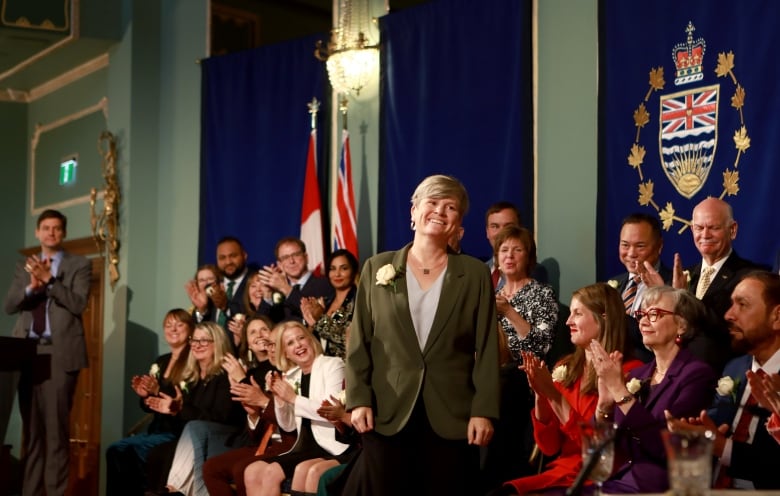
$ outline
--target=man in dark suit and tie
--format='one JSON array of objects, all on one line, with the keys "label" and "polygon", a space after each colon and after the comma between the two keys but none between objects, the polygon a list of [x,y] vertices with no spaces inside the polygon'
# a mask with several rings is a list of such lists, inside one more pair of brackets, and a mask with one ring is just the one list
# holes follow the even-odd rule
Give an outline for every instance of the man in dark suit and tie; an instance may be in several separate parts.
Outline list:
[{"label": "man in dark suit and tie", "polygon": [[771,413],[756,402],[750,390],[748,376],[780,372],[780,275],[762,271],[754,271],[745,275],[735,287],[731,296],[731,306],[724,314],[729,326],[732,350],[744,354],[730,361],[726,366],[712,407],[695,419],[669,419],[669,428],[673,430],[708,429],[716,433],[713,454],[719,461],[715,469],[715,488],[766,489],[780,489],[780,478],[777,473],[777,461],[780,457],[780,446],[767,431],[766,423]]},{"label": "man in dark suit and tie", "polygon": [[[308,267],[308,257],[305,243],[297,237],[286,237],[279,240],[275,248],[275,254],[278,264],[263,267],[260,271],[260,282],[272,288],[274,296],[278,295],[282,300],[281,302],[269,301],[264,300],[261,304],[260,312],[270,314],[275,321],[292,319],[304,321],[300,307],[301,299],[306,297],[321,298],[326,302],[330,302],[335,295],[335,291],[327,277],[318,276],[310,271]],[[280,305],[283,311],[276,311]]]},{"label": "man in dark suit and tie", "polygon": [[[222,276],[221,283],[212,285],[206,300],[201,293],[198,301],[192,297],[198,293],[197,288],[189,288],[188,292],[194,305],[193,316],[197,322],[210,321],[220,324],[227,334],[236,351],[241,337],[234,334],[240,332],[240,326],[231,324],[230,320],[236,315],[245,313],[244,302],[244,294],[246,286],[247,274],[256,269],[247,265],[248,255],[239,239],[231,236],[227,236],[220,239],[217,244],[216,253],[217,266]],[[194,283],[188,283],[191,287]]]},{"label": "man in dark suit and tie", "polygon": [[20,313],[12,334],[17,338],[34,340],[37,344],[37,353],[33,364],[21,372],[18,388],[20,410],[23,421],[23,444],[22,457],[24,464],[23,496],[46,494],[50,496],[64,495],[67,486],[69,469],[69,415],[80,369],[87,367],[87,355],[81,316],[87,305],[91,274],[91,264],[88,259],[65,252],[61,246],[66,235],[67,218],[57,210],[46,210],[38,217],[35,235],[41,246],[41,251],[17,263],[14,277],[4,302],[5,311],[9,314]]},{"label": "man in dark suit and tie", "polygon": [[737,283],[744,274],[753,270],[763,270],[767,268],[738,256],[732,247],[732,241],[736,238],[738,225],[734,218],[731,206],[725,201],[709,196],[694,207],[691,226],[694,243],[702,258],[700,263],[688,268],[690,283],[686,282],[687,278],[682,271],[682,264],[678,256],[675,257],[675,287],[689,289],[703,302],[708,311],[708,319],[711,325],[706,326],[711,343],[693,341],[688,345],[692,352],[707,361],[717,370],[722,370],[724,363],[737,354],[729,348],[729,336],[728,327],[724,314],[731,305],[731,295]]},{"label": "man in dark suit and tie", "polygon": [[[654,285],[672,284],[672,271],[661,262],[660,257],[663,246],[660,222],[657,217],[643,213],[632,213],[623,220],[619,242],[619,258],[626,268],[625,272],[610,279],[608,283],[620,292],[626,308],[628,337],[632,341],[636,357],[646,363],[653,358],[652,354],[642,343],[642,338],[638,323],[634,317],[634,312],[641,308],[642,298],[647,287]],[[653,272],[655,284],[645,278],[649,271]]]}]

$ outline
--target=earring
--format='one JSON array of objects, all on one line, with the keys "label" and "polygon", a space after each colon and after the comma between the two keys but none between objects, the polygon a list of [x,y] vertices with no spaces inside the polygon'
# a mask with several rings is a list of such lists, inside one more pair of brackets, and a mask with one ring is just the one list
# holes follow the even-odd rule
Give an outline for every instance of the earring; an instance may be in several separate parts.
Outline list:
[{"label": "earring", "polygon": [[681,346],[682,342],[682,334],[678,334],[675,339],[675,344],[679,346]]},{"label": "earring", "polygon": [[411,230],[415,230],[415,221],[413,220],[411,220],[410,224],[410,228]]}]

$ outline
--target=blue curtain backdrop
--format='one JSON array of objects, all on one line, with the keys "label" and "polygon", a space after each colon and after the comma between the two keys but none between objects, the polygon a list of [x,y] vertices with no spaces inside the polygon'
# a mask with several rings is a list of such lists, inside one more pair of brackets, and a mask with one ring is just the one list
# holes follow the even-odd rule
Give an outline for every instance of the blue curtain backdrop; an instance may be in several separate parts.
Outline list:
[{"label": "blue curtain backdrop", "polygon": [[381,99],[381,172],[379,210],[379,250],[397,249],[411,240],[410,221],[410,199],[416,185],[426,176],[437,173],[453,175],[463,182],[470,194],[471,208],[465,219],[464,251],[481,258],[492,255],[484,233],[484,213],[490,204],[499,200],[510,200],[520,208],[524,224],[533,228],[533,197],[531,65],[531,15],[530,0],[439,0],[380,18],[383,63],[380,83]]},{"label": "blue curtain backdrop", "polygon": [[[667,219],[662,260],[671,267],[675,251],[681,253],[685,267],[701,260],[685,221],[690,221],[693,207],[707,196],[721,197],[732,205],[739,230],[733,247],[741,256],[770,266],[780,245],[780,223],[778,219],[777,187],[780,183],[780,84],[780,66],[775,62],[780,51],[780,32],[776,27],[780,14],[780,3],[770,0],[746,0],[738,3],[722,0],[657,0],[650,2],[629,2],[622,0],[600,1],[600,177],[598,215],[598,277],[602,281],[624,270],[617,255],[621,218],[634,211],[658,214]],[[701,53],[699,40],[704,40],[700,79],[696,80],[695,66],[688,75],[694,80],[685,82],[686,74],[678,74],[676,61],[685,59],[675,47],[686,48],[689,22],[692,26],[692,54]],[[681,172],[680,165],[690,168],[705,180]],[[677,187],[670,178],[677,174],[684,178]],[[666,172],[661,157],[660,143],[664,145]]]},{"label": "blue curtain backdrop", "polygon": [[[202,161],[199,263],[214,262],[217,239],[227,235],[235,236],[242,240],[252,262],[262,265],[275,262],[273,254],[276,242],[283,236],[299,236],[304,181],[311,120],[307,105],[315,96],[322,103],[324,91],[324,64],[313,57],[315,41],[328,39],[324,34],[228,55],[211,58],[202,62]],[[322,170],[327,131],[321,127],[327,120],[327,109],[323,104],[318,115],[318,168]],[[320,172],[320,180],[326,175]]]}]

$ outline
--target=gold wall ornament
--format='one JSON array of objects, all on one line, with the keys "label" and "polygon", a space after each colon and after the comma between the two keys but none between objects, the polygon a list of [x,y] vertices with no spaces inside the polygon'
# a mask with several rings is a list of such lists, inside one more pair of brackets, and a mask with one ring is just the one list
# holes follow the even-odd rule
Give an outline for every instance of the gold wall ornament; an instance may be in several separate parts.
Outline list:
[{"label": "gold wall ornament", "polygon": [[103,209],[98,215],[96,211],[96,205],[98,194],[97,188],[91,188],[90,199],[90,206],[92,234],[100,251],[105,247],[108,256],[110,283],[113,290],[119,277],[118,266],[119,260],[118,219],[119,207],[121,199],[116,166],[117,159],[116,140],[113,134],[108,131],[102,131],[98,141],[98,151],[102,158],[102,171],[105,182],[105,189],[101,192],[103,200]]},{"label": "gold wall ornament", "polygon": [[[694,112],[712,112],[712,108],[705,108],[705,104],[714,108],[714,143],[708,157],[703,147],[688,146],[678,148],[663,169],[666,176],[681,196],[689,199],[700,190],[707,178],[707,174],[714,161],[714,150],[718,141],[717,133],[720,84],[714,84],[672,94],[659,96],[659,146],[662,167],[664,163],[663,146],[664,129],[661,116],[666,108],[663,104],[686,97],[695,98],[704,103],[697,109],[685,108],[687,118]],[[657,212],[665,230],[671,229],[676,221],[681,224],[677,234],[681,234],[692,224],[692,220],[678,216],[672,201],[654,201],[654,181],[642,170],[646,157],[646,148],[642,145],[641,132],[653,119],[647,108],[653,93],[661,91],[666,87],[663,66],[650,69],[647,92],[633,113],[633,122],[636,129],[635,141],[631,145],[626,163],[638,173],[638,203],[643,206],[650,206]],[[745,91],[734,72],[734,53],[719,53],[715,71],[716,77],[730,79],[735,91],[730,100],[731,106],[737,111],[739,118],[739,128],[734,131],[733,138],[735,153],[733,168],[722,170],[723,189],[719,196],[721,200],[727,195],[733,196],[739,194],[739,175],[738,168],[740,159],[750,146],[750,139],[743,115]],[[678,44],[673,51],[676,70],[675,87],[704,80],[702,69],[706,45],[703,39],[693,39],[694,26],[691,21],[686,28],[687,42]],[[674,173],[667,171],[673,165]],[[702,164],[706,165],[707,171],[703,170]]]}]

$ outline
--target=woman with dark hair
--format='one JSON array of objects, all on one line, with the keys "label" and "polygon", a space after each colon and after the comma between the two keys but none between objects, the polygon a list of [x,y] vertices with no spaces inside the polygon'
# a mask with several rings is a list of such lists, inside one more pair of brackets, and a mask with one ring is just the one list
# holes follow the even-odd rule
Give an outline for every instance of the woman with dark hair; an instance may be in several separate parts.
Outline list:
[{"label": "woman with dark hair", "polygon": [[145,399],[164,393],[175,395],[175,386],[183,380],[189,353],[189,340],[196,323],[190,313],[183,309],[173,309],[167,312],[163,320],[164,338],[171,350],[157,358],[147,374],[133,376],[131,383],[134,392],[138,395],[141,408],[153,416],[145,434],[137,434],[120,440],[110,445],[106,452],[107,494],[118,495],[138,495],[143,493],[145,472],[144,467],[150,449],[158,445],[175,440],[181,431],[183,424],[179,418],[155,412],[147,406]]},{"label": "woman with dark hair", "polygon": [[644,345],[653,352],[654,359],[630,372],[626,381],[621,373],[622,355],[608,352],[596,342],[591,345],[599,386],[597,415],[602,419],[615,422],[618,426],[615,448],[615,468],[611,477],[603,486],[604,493],[650,493],[663,492],[668,489],[668,475],[665,451],[660,432],[666,428],[666,411],[675,418],[694,418],[711,405],[718,374],[705,362],[695,357],[685,346],[694,336],[706,313],[703,304],[688,291],[667,286],[650,287],[645,293],[641,307],[636,313]]},{"label": "woman with dark hair", "polygon": [[[620,353],[627,353],[625,310],[620,294],[616,290],[604,283],[597,283],[578,289],[573,293],[570,305],[570,315],[566,323],[570,330],[574,351],[560,359],[551,373],[547,366],[531,351],[521,351],[523,363],[520,368],[526,372],[528,382],[534,393],[534,407],[531,413],[535,440],[540,450],[545,456],[554,457],[542,473],[511,480],[489,494],[493,496],[525,494],[548,488],[567,488],[573,483],[582,465],[580,423],[593,420],[599,396],[597,380],[591,343],[598,343],[604,349]],[[625,363],[622,372],[619,368],[617,372],[622,377],[628,370],[641,364],[637,359]]]},{"label": "woman with dark hair", "polygon": [[349,251],[345,249],[340,249],[333,252],[328,258],[326,263],[329,281],[335,292],[334,297],[329,301],[319,298],[303,297],[301,301],[301,311],[307,324],[311,327],[314,335],[321,340],[325,355],[345,358],[346,330],[352,319],[356,289],[356,280],[358,272],[358,262],[355,256]]}]

